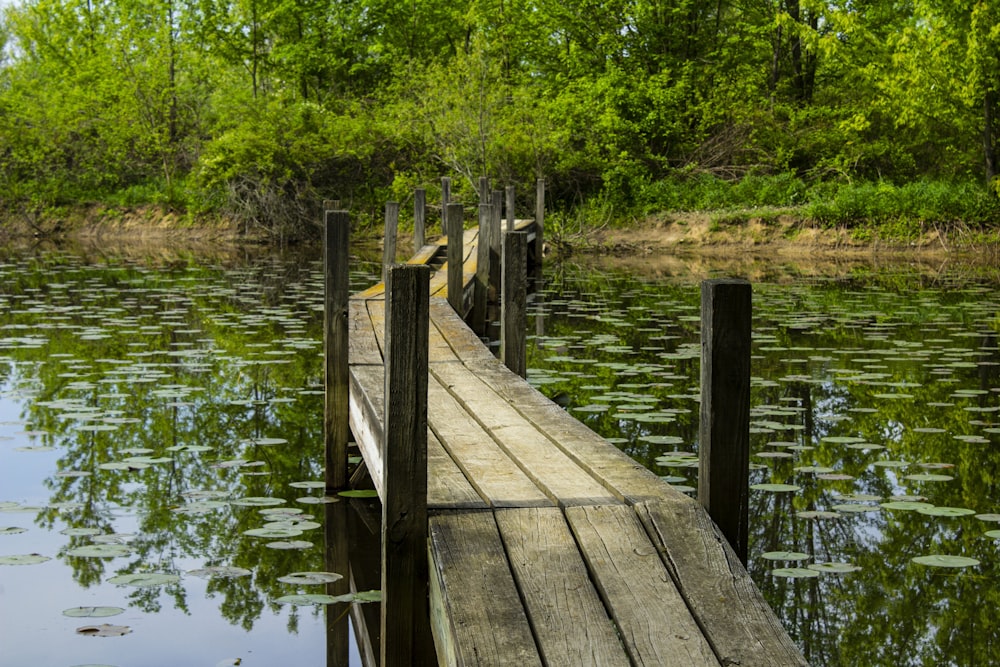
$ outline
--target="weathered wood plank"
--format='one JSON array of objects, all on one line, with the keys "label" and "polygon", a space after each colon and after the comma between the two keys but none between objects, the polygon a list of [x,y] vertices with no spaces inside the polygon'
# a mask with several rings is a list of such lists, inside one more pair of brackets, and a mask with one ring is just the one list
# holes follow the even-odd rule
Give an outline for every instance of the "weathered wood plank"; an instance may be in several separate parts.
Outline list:
[{"label": "weathered wood plank", "polygon": [[[384,411],[383,387],[384,383],[384,369],[380,366],[356,366],[351,369],[352,380],[351,399],[351,426],[366,461],[376,489],[382,494],[382,470],[381,447],[383,429],[381,417]],[[428,484],[427,497],[428,507],[439,508],[466,508],[487,507],[486,503],[468,481],[465,475],[432,432],[428,429]]]},{"label": "weathered wood plank", "polygon": [[685,498],[678,500],[666,499],[641,503],[635,509],[660,553],[666,568],[723,665],[748,665],[794,667],[808,664],[792,642],[735,553],[702,506],[690,499]]},{"label": "weathered wood plank", "polygon": [[349,302],[348,335],[349,353],[349,361],[350,365],[361,364],[383,364],[382,353],[374,333],[372,320],[369,314],[366,301],[362,299],[352,298]]},{"label": "weathered wood plank", "polygon": [[587,571],[579,550],[560,509],[556,508],[497,509],[495,517],[543,659],[548,665],[599,666],[629,666],[630,662]]},{"label": "weathered wood plank", "polygon": [[431,371],[451,393],[497,442],[500,446],[553,501],[565,505],[611,503],[615,497],[541,433],[514,408],[496,394],[490,386],[482,381],[465,366],[457,364],[436,364]]},{"label": "weathered wood plank", "polygon": [[533,638],[492,513],[463,511],[432,515],[429,519],[429,546],[431,566],[430,596],[432,623],[439,664],[451,666],[475,665],[505,667],[528,667],[543,664]]},{"label": "weathered wood plank", "polygon": [[450,307],[445,300],[438,298],[431,298],[430,315],[432,326],[438,330],[439,334],[452,350],[453,359],[465,361],[475,360],[488,361],[497,361],[493,355],[480,339]]},{"label": "weathered wood plank", "polygon": [[383,441],[384,387],[384,369],[381,365],[377,366],[357,365],[350,368],[351,383],[350,392],[350,426],[366,464],[376,490],[381,498],[384,497],[383,468],[381,445]]},{"label": "weathered wood plank", "polygon": [[[524,232],[508,231],[503,234],[502,249],[500,358],[508,368],[521,377],[526,377],[527,278],[527,238]],[[513,226],[512,218],[509,225]]]},{"label": "weathered wood plank", "polygon": [[[466,476],[481,497],[494,507],[515,506],[524,507],[553,505],[551,501],[508,456],[471,416],[467,414],[457,402],[432,374],[428,384],[429,413],[428,417],[431,430]],[[449,366],[445,364],[438,364],[434,367]]]},{"label": "weathered wood plank", "polygon": [[685,604],[633,510],[625,505],[566,508],[566,516],[601,594],[617,625],[622,639],[635,665],[690,667],[719,667],[719,662]]},{"label": "weathered wood plank", "polygon": [[575,418],[511,372],[496,359],[468,364],[472,371],[490,385],[505,402],[513,406],[554,442],[571,459],[586,470],[616,497],[634,503],[667,495],[682,496],[654,474],[585,426]]}]

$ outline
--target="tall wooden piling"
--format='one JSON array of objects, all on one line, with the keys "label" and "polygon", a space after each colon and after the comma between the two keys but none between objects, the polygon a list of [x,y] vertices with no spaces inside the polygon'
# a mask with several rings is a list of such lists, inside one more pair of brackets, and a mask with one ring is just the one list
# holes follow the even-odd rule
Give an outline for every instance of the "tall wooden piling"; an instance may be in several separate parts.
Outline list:
[{"label": "tall wooden piling", "polygon": [[324,329],[325,391],[324,414],[325,476],[326,489],[331,492],[347,485],[347,445],[349,438],[348,310],[349,306],[349,277],[348,262],[350,221],[348,212],[326,210],[324,224]]},{"label": "tall wooden piling", "polygon": [[414,226],[413,249],[414,253],[424,246],[426,241],[426,190],[422,188],[414,189]]},{"label": "tall wooden piling", "polygon": [[491,194],[490,189],[489,178],[486,176],[481,176],[479,182],[479,201],[480,205],[489,204]]},{"label": "tall wooden piling", "polygon": [[505,231],[503,237],[501,303],[501,323],[500,358],[509,369],[523,378],[526,376],[527,276],[527,232]]},{"label": "tall wooden piling", "polygon": [[701,337],[702,343],[701,366],[701,396],[699,442],[699,474],[698,497],[743,563],[747,564],[748,534],[750,372],[751,344],[751,285],[745,280],[707,280],[701,284]]},{"label": "tall wooden piling", "polygon": [[421,265],[393,265],[389,270],[386,288],[385,337],[384,436],[383,440],[382,597],[381,667],[421,665],[430,648],[429,614],[427,598],[428,573],[427,558],[427,399],[429,310],[429,268]]},{"label": "tall wooden piling", "polygon": [[448,274],[447,275],[447,294],[449,303],[457,313],[464,316],[464,282],[463,278],[464,262],[463,252],[464,220],[464,211],[461,203],[447,204],[446,221]]},{"label": "tall wooden piling", "polygon": [[545,181],[542,177],[536,180],[535,232],[535,239],[532,250],[532,258],[536,268],[542,266],[544,251],[544,223],[545,201]]},{"label": "tall wooden piling", "polygon": [[502,238],[502,223],[503,191],[494,190],[491,195],[491,215],[487,238],[490,248],[490,284],[494,286],[496,295],[500,295],[501,273]]},{"label": "tall wooden piling", "polygon": [[446,228],[447,220],[446,210],[451,198],[451,179],[448,177],[441,177],[441,212],[442,234],[447,234]]},{"label": "tall wooden piling", "polygon": [[387,271],[388,267],[395,263],[397,242],[399,213],[400,207],[398,202],[386,202],[385,207],[384,228],[383,251],[383,267],[382,274],[383,282],[387,277]]},{"label": "tall wooden piling", "polygon": [[485,336],[487,332],[487,324],[488,294],[490,270],[490,248],[486,237],[488,233],[490,220],[492,213],[492,207],[488,204],[479,204],[479,237],[477,245],[477,265],[474,286],[472,318],[472,328],[478,336]]},{"label": "tall wooden piling", "polygon": [[506,227],[507,231],[513,231],[515,228],[515,203],[516,193],[515,186],[509,184],[506,188]]}]

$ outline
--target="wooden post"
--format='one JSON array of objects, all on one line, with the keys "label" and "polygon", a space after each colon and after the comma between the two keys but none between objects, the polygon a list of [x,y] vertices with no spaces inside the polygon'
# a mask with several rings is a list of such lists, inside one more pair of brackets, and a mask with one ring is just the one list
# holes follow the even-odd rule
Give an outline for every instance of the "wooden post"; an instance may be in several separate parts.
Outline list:
[{"label": "wooden post", "polygon": [[348,264],[349,228],[350,224],[348,211],[325,211],[324,233],[324,353],[325,375],[324,428],[326,490],[331,492],[347,485],[347,446],[349,438],[349,395],[348,350],[349,276]]},{"label": "wooden post", "polygon": [[523,378],[526,377],[526,328],[527,324],[526,307],[527,279],[527,232],[505,231],[503,235],[501,312],[500,358],[509,369]]},{"label": "wooden post", "polygon": [[442,229],[442,234],[447,234],[446,227],[446,210],[447,206],[450,202],[451,180],[449,177],[441,177],[441,188],[442,192],[441,201]]},{"label": "wooden post", "polygon": [[487,324],[488,294],[490,270],[490,249],[487,235],[492,214],[492,207],[488,204],[479,204],[479,233],[477,245],[477,267],[474,288],[474,295],[472,317],[472,327],[477,335],[484,337],[487,333]]},{"label": "wooden post", "polygon": [[427,527],[427,400],[430,267],[419,265],[393,265],[389,270],[386,294],[385,333],[385,404],[383,449],[382,580],[381,667],[422,664],[429,642]]},{"label": "wooden post", "polygon": [[480,205],[486,204],[490,204],[490,197],[489,178],[486,176],[481,176],[479,183],[479,201]]},{"label": "wooden post", "polygon": [[500,292],[501,276],[502,234],[502,220],[503,192],[495,189],[492,193],[492,215],[490,219],[489,233],[488,237],[490,248],[490,283],[495,289],[495,294],[499,297]]},{"label": "wooden post", "polygon": [[398,202],[386,202],[385,207],[384,236],[383,246],[383,266],[382,277],[384,282],[387,278],[387,268],[395,263],[398,228],[399,213],[400,207]]},{"label": "wooden post", "polygon": [[535,240],[533,248],[533,261],[536,268],[541,267],[543,262],[544,246],[544,221],[545,199],[545,181],[542,177],[536,180],[535,233]]},{"label": "wooden post", "polygon": [[424,246],[426,241],[426,189],[419,188],[414,190],[414,253]]},{"label": "wooden post", "polygon": [[751,285],[745,280],[708,280],[701,283],[701,339],[702,343],[698,497],[743,563],[747,563],[748,535],[750,373],[751,341]]},{"label": "wooden post", "polygon": [[[325,585],[325,593],[334,596],[350,594],[349,559],[350,548],[347,513],[349,505],[344,502],[324,504],[324,565],[327,572],[342,573],[343,578]],[[350,643],[348,615],[351,603],[324,604],[326,617],[326,638],[327,654],[326,667],[338,667],[349,664],[349,651]]]},{"label": "wooden post", "polygon": [[464,213],[462,203],[447,204],[446,226],[447,242],[447,261],[448,265],[447,282],[447,294],[448,302],[457,313],[464,318],[463,249],[464,223],[463,219]]},{"label": "wooden post", "polygon": [[515,186],[509,184],[506,188],[506,219],[507,223],[506,227],[507,231],[513,231],[515,228]]}]

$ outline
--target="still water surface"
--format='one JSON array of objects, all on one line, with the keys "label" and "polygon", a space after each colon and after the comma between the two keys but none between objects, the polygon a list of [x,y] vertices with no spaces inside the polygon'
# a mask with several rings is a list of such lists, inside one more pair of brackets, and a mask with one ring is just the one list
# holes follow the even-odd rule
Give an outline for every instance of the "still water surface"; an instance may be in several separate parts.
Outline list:
[{"label": "still water surface", "polygon": [[[336,664],[344,655],[326,648],[347,630],[340,606],[293,605],[280,600],[289,594],[339,593],[343,583],[301,573],[338,572],[341,553],[351,515],[339,509],[365,500],[331,502],[321,494],[321,278],[318,264],[309,257],[128,259],[119,257],[86,258],[66,253],[6,254],[0,264],[0,563],[0,613],[0,665],[215,665]],[[1000,511],[998,296],[996,276],[984,270],[896,266],[839,268],[829,274],[681,266],[656,275],[553,261],[530,322],[530,380],[582,420],[675,485],[693,490],[697,481],[699,279],[717,274],[750,276],[754,283],[754,328],[750,570],[787,627],[815,665],[989,665],[997,656],[997,554]],[[352,277],[358,287],[373,281],[379,267],[359,260]],[[121,636],[93,636],[104,623]]]}]

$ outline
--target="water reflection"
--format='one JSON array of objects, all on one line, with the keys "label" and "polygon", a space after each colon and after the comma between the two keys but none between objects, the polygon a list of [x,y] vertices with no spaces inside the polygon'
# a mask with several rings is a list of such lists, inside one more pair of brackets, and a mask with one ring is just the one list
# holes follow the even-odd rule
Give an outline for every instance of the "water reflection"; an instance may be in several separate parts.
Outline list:
[{"label": "water reflection", "polygon": [[[1000,506],[997,412],[1000,408],[997,275],[993,267],[892,266],[836,265],[795,270],[791,279],[770,263],[740,262],[736,275],[754,279],[754,340],[751,442],[754,463],[751,482],[750,571],[813,665],[988,665],[996,656],[999,631],[989,617],[997,602],[997,534]],[[651,263],[655,276],[615,270],[606,259],[597,267],[567,264],[549,269],[529,360],[531,380],[546,394],[559,396],[573,414],[675,485],[695,491],[698,425],[699,279],[718,276],[712,264],[698,259],[693,274],[674,259]],[[930,554],[976,559],[971,567],[928,567],[912,560]]]},{"label": "water reflection", "polygon": [[[346,568],[348,504],[323,497],[322,445],[321,328],[322,279],[314,257],[207,265],[174,258],[154,265],[105,255],[96,266],[64,252],[5,256],[0,263],[0,458],[4,484],[0,491],[0,556],[39,554],[48,560],[36,565],[0,565],[0,625],[4,644],[0,664],[222,664],[238,658],[258,664],[348,664],[345,604],[322,607],[282,605],[275,601],[285,594],[325,590],[278,581],[290,573]],[[106,622],[129,627],[131,634],[113,638],[81,637],[75,628]],[[125,610],[110,618],[69,618],[62,610],[102,606]],[[372,281],[366,263],[356,264],[359,285]],[[348,578],[326,588],[332,594],[344,594]],[[141,575],[133,585],[114,585],[124,575]]]}]

